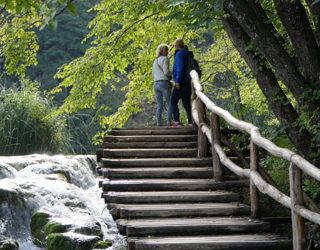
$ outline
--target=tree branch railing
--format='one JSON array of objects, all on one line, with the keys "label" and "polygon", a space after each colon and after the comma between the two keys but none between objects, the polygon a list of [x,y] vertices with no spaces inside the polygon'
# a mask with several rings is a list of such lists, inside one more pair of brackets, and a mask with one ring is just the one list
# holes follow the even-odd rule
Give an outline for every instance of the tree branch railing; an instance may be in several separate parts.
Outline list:
[{"label": "tree branch railing", "polygon": [[[241,177],[246,177],[250,179],[250,192],[251,216],[255,218],[259,216],[259,192],[266,194],[279,203],[291,210],[293,241],[293,248],[296,250],[305,249],[305,219],[314,223],[320,225],[320,210],[316,208],[310,199],[307,199],[302,187],[302,177],[303,173],[320,182],[320,170],[315,166],[297,154],[285,148],[281,148],[260,135],[259,128],[249,123],[240,120],[234,117],[227,111],[214,104],[203,92],[197,72],[193,70],[190,74],[192,79],[193,91],[192,114],[194,121],[198,127],[198,135],[201,136],[205,135],[206,141],[202,138],[198,139],[198,156],[202,157],[206,155],[207,142],[211,143],[211,148],[213,160],[213,178],[218,181],[223,181],[223,165],[237,175]],[[231,126],[250,135],[250,169],[244,169],[233,162],[228,158],[221,145],[221,135],[219,121],[221,117]],[[263,148],[272,155],[287,160],[290,164],[289,174],[290,184],[290,197],[283,193],[274,186],[269,183],[264,178],[259,172],[258,152],[259,148]],[[211,112],[210,119],[210,127],[205,122],[206,111]],[[313,211],[305,207],[304,203],[315,210]]]}]

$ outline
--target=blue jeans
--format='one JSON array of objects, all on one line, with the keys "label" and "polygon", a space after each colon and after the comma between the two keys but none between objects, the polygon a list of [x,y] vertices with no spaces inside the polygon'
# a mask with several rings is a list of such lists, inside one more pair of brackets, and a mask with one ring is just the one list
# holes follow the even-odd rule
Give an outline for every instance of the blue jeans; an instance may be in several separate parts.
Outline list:
[{"label": "blue jeans", "polygon": [[160,126],[162,125],[161,121],[162,117],[163,105],[164,98],[167,104],[167,125],[170,125],[171,117],[172,117],[171,98],[171,86],[169,81],[156,81],[154,84],[154,90],[157,104],[156,117],[157,121],[157,125]]}]

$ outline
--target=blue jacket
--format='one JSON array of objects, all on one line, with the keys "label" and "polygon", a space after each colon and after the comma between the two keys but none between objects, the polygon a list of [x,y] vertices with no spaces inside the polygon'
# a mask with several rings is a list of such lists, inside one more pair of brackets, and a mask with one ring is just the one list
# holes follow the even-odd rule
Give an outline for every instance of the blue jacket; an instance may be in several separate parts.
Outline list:
[{"label": "blue jacket", "polygon": [[188,53],[190,53],[190,52],[184,49],[179,49],[181,50],[177,50],[174,56],[173,73],[173,80],[177,83],[181,84],[185,83],[190,82],[190,78],[187,76],[188,58]]}]

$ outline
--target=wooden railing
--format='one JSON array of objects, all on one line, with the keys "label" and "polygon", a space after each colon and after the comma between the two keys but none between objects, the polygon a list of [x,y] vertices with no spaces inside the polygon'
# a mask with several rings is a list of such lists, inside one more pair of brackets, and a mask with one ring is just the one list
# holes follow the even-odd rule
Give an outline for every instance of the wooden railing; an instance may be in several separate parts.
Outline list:
[{"label": "wooden railing", "polygon": [[[239,120],[231,115],[229,112],[215,105],[204,93],[197,73],[193,70],[190,74],[192,79],[193,91],[192,113],[194,121],[198,127],[198,156],[202,157],[207,155],[208,145],[208,141],[211,145],[213,161],[213,178],[218,181],[223,181],[223,165],[240,177],[246,177],[250,179],[250,190],[251,216],[255,218],[259,217],[259,191],[269,196],[284,206],[291,210],[293,241],[293,246],[295,250],[300,250],[305,249],[305,219],[320,225],[320,211],[314,203],[304,192],[302,188],[302,175],[303,173],[320,182],[320,170],[315,166],[297,154],[285,148],[281,148],[259,134],[259,128],[249,123]],[[250,137],[250,168],[246,169],[239,166],[233,162],[228,158],[221,145],[221,135],[219,120],[221,117],[230,125],[234,128],[247,133]],[[263,148],[272,155],[287,160],[290,164],[289,170],[290,188],[290,197],[283,193],[263,177],[262,172],[259,168],[258,157],[259,148]],[[206,111],[210,111],[210,126],[206,124]]]}]

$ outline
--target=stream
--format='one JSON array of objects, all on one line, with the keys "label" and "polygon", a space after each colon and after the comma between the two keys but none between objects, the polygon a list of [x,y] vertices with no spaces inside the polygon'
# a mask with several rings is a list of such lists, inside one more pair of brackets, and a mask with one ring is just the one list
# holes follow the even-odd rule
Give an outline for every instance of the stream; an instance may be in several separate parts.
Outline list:
[{"label": "stream", "polygon": [[77,232],[76,229],[89,225],[93,223],[100,226],[103,234],[103,239],[112,242],[112,246],[105,249],[116,250],[125,249],[125,240],[123,236],[119,235],[116,225],[108,211],[106,205],[101,197],[101,189],[97,188],[99,179],[96,175],[96,165],[95,156],[91,155],[66,156],[60,155],[48,156],[50,155],[30,155],[28,156],[0,157],[0,234],[15,240],[19,243],[19,249],[26,250],[31,250],[46,249],[38,247],[32,242],[30,224],[32,216],[37,212],[44,212],[51,215],[55,222],[60,222],[70,225],[70,234]]}]

